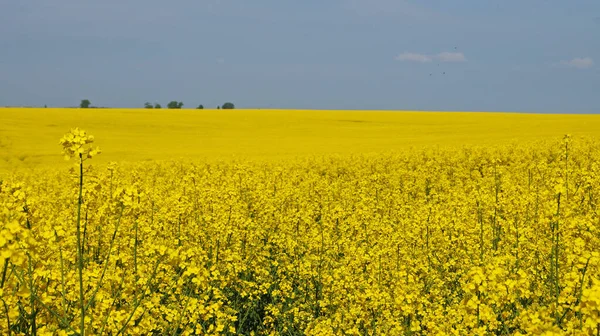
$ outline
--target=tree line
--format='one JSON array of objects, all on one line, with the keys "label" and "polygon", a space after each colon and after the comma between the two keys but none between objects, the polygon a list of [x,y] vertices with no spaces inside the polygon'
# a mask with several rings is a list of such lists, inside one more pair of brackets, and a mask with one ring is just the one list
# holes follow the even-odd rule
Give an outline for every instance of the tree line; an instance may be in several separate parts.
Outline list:
[{"label": "tree line", "polygon": [[[172,101],[167,104],[167,109],[180,109],[184,106],[183,102]],[[149,102],[144,103],[144,108],[149,109],[160,109],[162,108],[161,104],[157,103],[153,104]],[[219,109],[234,109],[235,105],[231,102],[227,102],[222,105],[215,108]],[[82,99],[80,104],[80,108],[88,108],[92,107],[90,100],[86,99]],[[201,103],[196,109],[204,109],[204,107]]]}]

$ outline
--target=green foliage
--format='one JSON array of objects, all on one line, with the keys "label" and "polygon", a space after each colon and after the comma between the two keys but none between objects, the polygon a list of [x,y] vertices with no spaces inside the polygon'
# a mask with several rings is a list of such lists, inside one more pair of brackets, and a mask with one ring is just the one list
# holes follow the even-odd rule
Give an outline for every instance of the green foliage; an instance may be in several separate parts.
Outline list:
[{"label": "green foliage", "polygon": [[223,104],[222,109],[233,109],[235,108],[234,104],[230,102],[225,102],[227,103]]},{"label": "green foliage", "polygon": [[91,104],[91,102],[87,99],[83,99],[80,104],[80,108],[89,108]]},{"label": "green foliage", "polygon": [[183,103],[182,102],[172,101],[168,103],[167,108],[172,109],[181,109],[183,107]]},{"label": "green foliage", "polygon": [[198,109],[204,109],[204,107],[201,103],[197,108]]},{"label": "green foliage", "polygon": [[153,109],[154,107],[151,103],[147,102],[144,104],[144,107],[147,109]]},{"label": "green foliage", "polygon": [[157,102],[154,106],[155,109],[160,109],[163,107],[158,103]]}]

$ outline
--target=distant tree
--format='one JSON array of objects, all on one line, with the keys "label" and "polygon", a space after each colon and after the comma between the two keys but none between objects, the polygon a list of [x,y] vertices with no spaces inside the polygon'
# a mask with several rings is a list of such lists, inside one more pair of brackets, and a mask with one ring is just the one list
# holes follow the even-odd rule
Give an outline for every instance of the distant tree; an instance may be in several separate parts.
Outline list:
[{"label": "distant tree", "polygon": [[83,99],[85,100],[82,100],[80,104],[80,108],[89,108],[91,104],[91,102],[87,99]]},{"label": "distant tree", "polygon": [[181,109],[183,107],[183,103],[182,102],[172,101],[168,103],[167,107],[170,109]]},{"label": "distant tree", "polygon": [[204,109],[204,107],[202,104],[198,106],[197,109]]},{"label": "distant tree", "polygon": [[163,107],[158,103],[157,102],[154,106],[155,109],[160,109]]},{"label": "distant tree", "polygon": [[144,104],[144,107],[147,109],[153,109],[154,107],[151,103],[147,102]]},{"label": "distant tree", "polygon": [[44,105],[44,108],[47,108],[47,105]]},{"label": "distant tree", "polygon": [[223,103],[222,109],[234,109],[235,107],[233,103],[227,102],[224,105]]},{"label": "distant tree", "polygon": [[217,109],[220,109],[220,106],[217,106]]}]

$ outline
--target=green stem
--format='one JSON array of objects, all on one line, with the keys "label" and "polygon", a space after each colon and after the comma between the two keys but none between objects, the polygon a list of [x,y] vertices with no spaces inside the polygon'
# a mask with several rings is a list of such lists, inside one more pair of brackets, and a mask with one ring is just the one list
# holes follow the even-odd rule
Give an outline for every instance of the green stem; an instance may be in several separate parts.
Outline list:
[{"label": "green stem", "polygon": [[7,325],[8,335],[10,336],[12,335],[11,326],[10,315],[9,317],[8,307],[4,299],[1,299],[5,310],[7,321]]},{"label": "green stem", "polygon": [[31,334],[33,336],[37,335],[37,329],[36,318],[37,312],[35,309],[35,295],[33,274],[33,270],[31,258],[31,254],[27,253],[28,259],[28,268],[29,282],[30,298],[31,314],[30,312]]},{"label": "green stem", "polygon": [[134,249],[133,253],[134,263],[134,277],[137,288],[137,281],[139,280],[137,262],[137,256],[138,236],[138,223],[137,218],[134,223],[134,233],[135,231],[134,238]]},{"label": "green stem", "polygon": [[67,311],[66,293],[65,286],[64,263],[62,250],[62,246],[59,246],[60,268],[61,266],[61,282],[62,292],[61,290],[62,296],[64,314],[66,317]]},{"label": "green stem", "polygon": [[138,234],[138,223],[136,218],[134,224],[135,228],[134,247],[133,253],[134,265],[134,300],[137,301],[138,293],[138,284],[139,278],[138,274],[137,257]]},{"label": "green stem", "polygon": [[115,239],[119,228],[123,210],[121,207],[121,211],[117,220],[116,226],[112,236],[107,255],[101,276],[98,281],[94,290],[85,308],[86,312],[94,301],[97,293],[103,281],[106,271],[108,267],[112,249],[114,244]]},{"label": "green stem", "polygon": [[[77,332],[70,326],[70,322],[66,320],[53,310],[49,307],[35,294],[33,294],[34,299],[44,308],[52,315],[57,319],[61,328],[65,328],[74,333]],[[19,282],[19,284],[27,287],[22,275],[16,270],[13,264],[12,270]],[[30,292],[32,292],[32,288],[28,288]]]},{"label": "green stem", "polygon": [[180,325],[184,315],[187,310],[188,305],[190,300],[190,294],[191,290],[189,289],[188,288],[187,298],[185,304],[183,308],[179,313],[180,315],[175,326],[173,331],[172,336],[176,336],[177,334],[178,329]]},{"label": "green stem", "polygon": [[132,311],[122,327],[117,333],[116,336],[117,336],[123,333],[126,329],[129,323],[133,317],[135,313],[135,312],[145,297],[145,293],[148,288],[150,288],[150,284],[154,279],[156,275],[158,268],[159,265],[162,260],[162,257],[157,260],[153,272],[150,277],[147,281],[146,284],[146,288],[142,291],[142,296],[135,304]]},{"label": "green stem", "polygon": [[108,319],[112,310],[112,309],[120,296],[122,292],[122,286],[124,282],[125,276],[125,271],[123,271],[123,274],[121,278],[121,281],[118,287],[119,288],[117,292],[113,295],[115,297],[114,298],[107,312],[100,329],[99,335],[104,335],[104,330],[108,322]]},{"label": "green stem", "polygon": [[86,208],[85,215],[85,219],[83,227],[83,234],[81,246],[82,251],[82,255],[85,254],[85,249],[87,238],[87,233],[88,215],[88,211]]},{"label": "green stem", "polygon": [[2,274],[2,280],[1,278],[0,288],[3,288],[6,278],[6,274],[8,267],[9,259],[5,259],[4,266]]},{"label": "green stem", "polygon": [[[560,278],[559,269],[559,243],[560,243],[559,239],[560,235],[559,226],[560,218],[560,214],[561,194],[559,193],[557,197],[557,210],[556,214],[557,218],[555,224],[555,236],[554,259],[554,269],[555,273],[554,278],[555,286],[554,291],[555,289],[555,296],[556,312],[558,312],[559,305],[560,287],[559,276]],[[557,320],[558,323],[558,316],[556,316]]]},{"label": "green stem", "polygon": [[[34,297],[35,293],[34,288],[34,281],[32,261],[31,254],[27,251],[28,269],[29,282],[30,294],[30,302],[31,310],[30,315],[31,335],[37,335],[37,330],[36,317],[37,313],[35,309],[35,301]],[[27,229],[31,231],[31,224],[28,217],[26,220],[26,225]],[[24,210],[28,216],[28,208],[26,204]]]},{"label": "green stem", "polygon": [[76,233],[77,237],[78,271],[79,288],[79,292],[80,320],[80,336],[85,336],[85,310],[84,301],[83,278],[83,259],[81,242],[81,213],[82,199],[83,177],[83,158],[82,154],[79,154],[80,163],[79,190],[78,204],[77,215],[77,229]]}]

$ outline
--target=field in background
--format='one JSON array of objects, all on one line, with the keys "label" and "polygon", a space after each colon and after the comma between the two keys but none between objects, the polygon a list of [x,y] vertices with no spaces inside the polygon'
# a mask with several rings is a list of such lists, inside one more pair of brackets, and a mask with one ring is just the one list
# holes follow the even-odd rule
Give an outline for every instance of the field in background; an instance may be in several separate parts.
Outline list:
[{"label": "field in background", "polygon": [[138,161],[186,158],[204,160],[237,158],[268,159],[312,155],[363,153],[401,150],[414,146],[498,144],[513,141],[555,139],[565,134],[595,136],[600,135],[600,115],[554,115],[499,113],[428,112],[400,111],[396,112],[368,111],[241,110],[219,110],[75,109],[0,108],[0,172],[23,168],[66,165],[57,149],[57,139],[74,126],[84,129],[97,137],[104,154],[98,158],[98,163],[113,161]]}]

